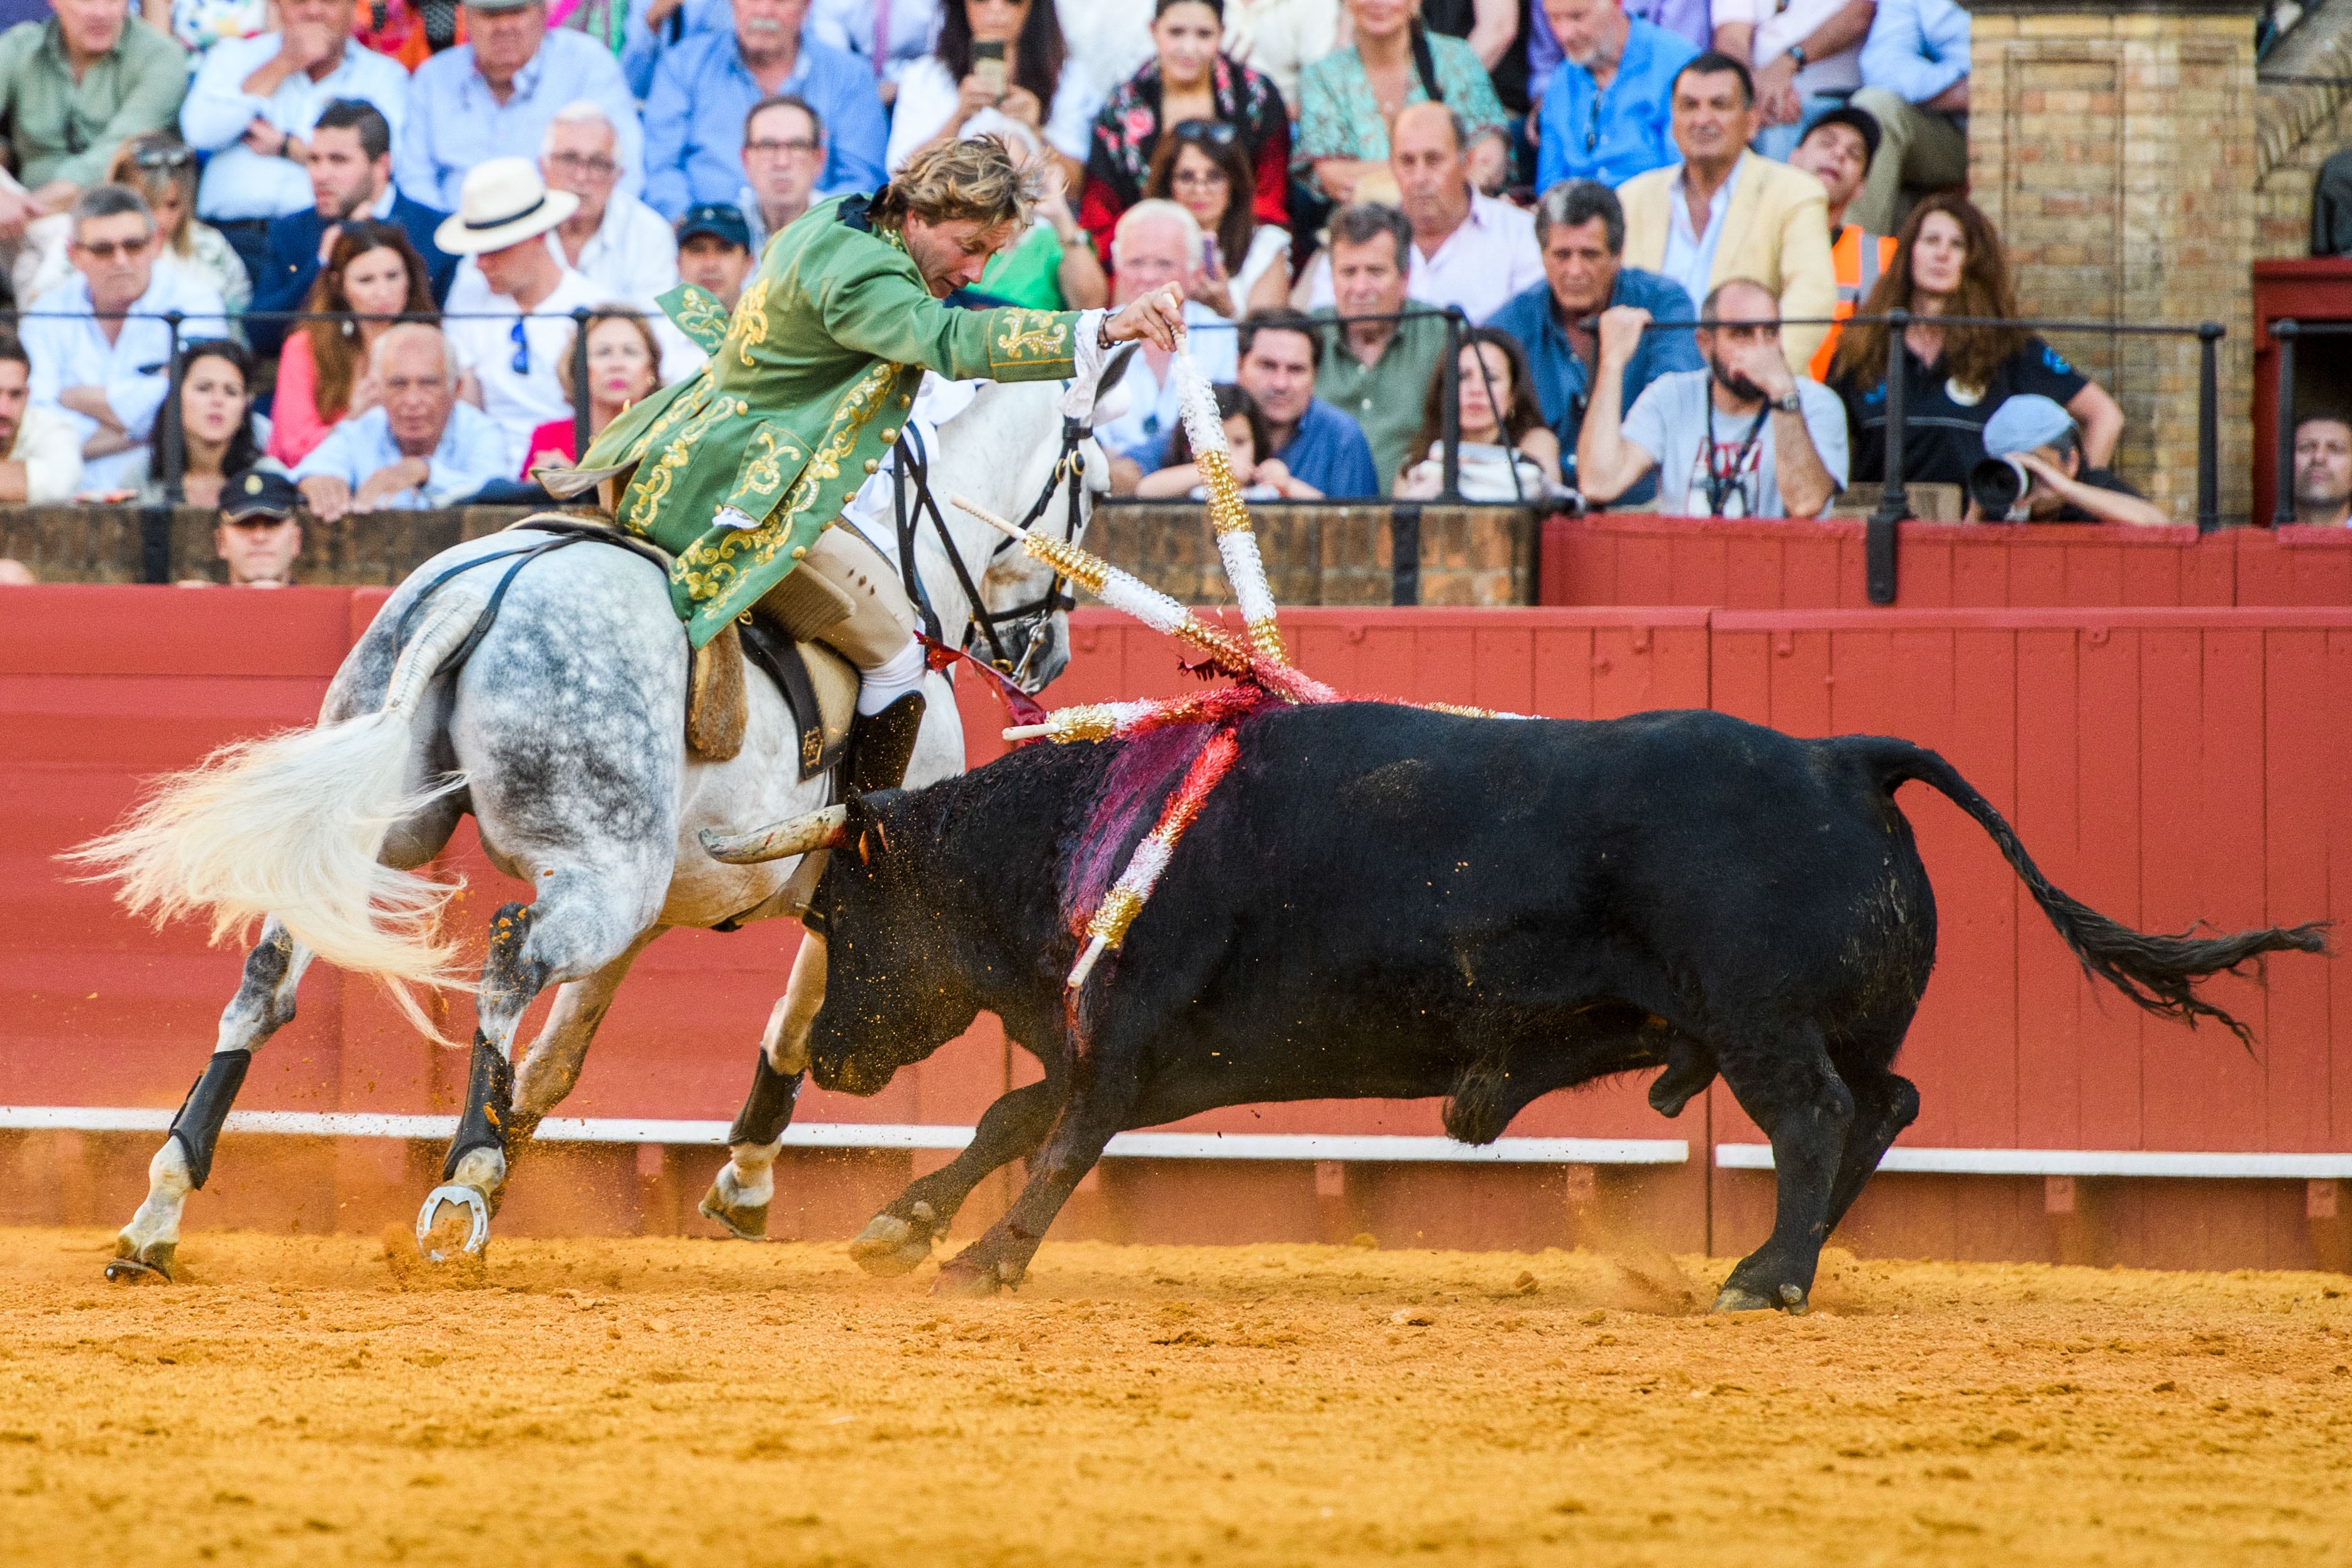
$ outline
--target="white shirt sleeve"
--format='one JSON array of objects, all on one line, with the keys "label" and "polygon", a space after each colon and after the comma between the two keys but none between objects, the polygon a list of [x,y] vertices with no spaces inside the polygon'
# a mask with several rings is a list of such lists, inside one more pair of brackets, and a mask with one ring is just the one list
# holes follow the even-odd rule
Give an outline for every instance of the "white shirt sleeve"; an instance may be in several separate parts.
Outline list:
[{"label": "white shirt sleeve", "polygon": [[28,404],[8,458],[26,465],[26,501],[31,505],[64,501],[77,489],[82,473],[81,437],[51,409]]}]

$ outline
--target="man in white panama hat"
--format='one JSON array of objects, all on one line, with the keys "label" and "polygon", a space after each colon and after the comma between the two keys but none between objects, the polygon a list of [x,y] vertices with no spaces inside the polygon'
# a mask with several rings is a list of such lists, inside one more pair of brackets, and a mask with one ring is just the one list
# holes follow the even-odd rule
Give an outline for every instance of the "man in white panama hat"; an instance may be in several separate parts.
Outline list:
[{"label": "man in white panama hat", "polygon": [[444,326],[452,359],[461,376],[459,394],[481,407],[506,435],[513,451],[508,471],[518,472],[530,432],[541,425],[568,416],[572,406],[556,375],[557,362],[569,349],[574,327],[570,312],[607,303],[604,291],[562,261],[542,237],[573,214],[581,199],[570,192],[549,190],[534,163],[523,157],[500,157],[478,164],[464,178],[458,211],[441,225],[434,237],[444,252],[472,258],[488,287],[488,299],[472,290],[462,303],[454,298]]}]

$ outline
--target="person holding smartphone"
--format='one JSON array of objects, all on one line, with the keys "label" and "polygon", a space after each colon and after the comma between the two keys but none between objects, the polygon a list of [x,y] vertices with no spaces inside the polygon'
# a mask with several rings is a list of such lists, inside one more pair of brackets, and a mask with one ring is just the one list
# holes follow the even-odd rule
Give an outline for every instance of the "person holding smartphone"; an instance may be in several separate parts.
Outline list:
[{"label": "person holding smartphone", "polygon": [[1063,172],[1066,190],[1079,189],[1097,100],[1080,70],[1066,68],[1066,54],[1053,0],[943,0],[938,44],[932,55],[908,68],[900,81],[885,165],[894,174],[919,152],[1003,129],[1008,121],[1045,143]]}]

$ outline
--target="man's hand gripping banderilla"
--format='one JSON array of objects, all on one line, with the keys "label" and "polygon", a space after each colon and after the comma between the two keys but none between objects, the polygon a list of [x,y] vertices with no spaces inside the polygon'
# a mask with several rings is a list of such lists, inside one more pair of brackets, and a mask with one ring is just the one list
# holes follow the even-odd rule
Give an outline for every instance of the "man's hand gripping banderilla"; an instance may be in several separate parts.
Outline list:
[{"label": "man's hand gripping banderilla", "polygon": [[1108,344],[1144,339],[1160,349],[1172,351],[1185,332],[1182,312],[1183,296],[1181,286],[1171,283],[1142,295],[1105,320],[1101,333]]}]

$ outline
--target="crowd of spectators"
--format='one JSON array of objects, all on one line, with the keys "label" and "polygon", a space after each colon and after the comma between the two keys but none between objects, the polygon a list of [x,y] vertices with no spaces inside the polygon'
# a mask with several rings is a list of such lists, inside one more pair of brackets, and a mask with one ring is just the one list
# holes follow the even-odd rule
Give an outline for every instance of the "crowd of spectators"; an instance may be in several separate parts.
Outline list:
[{"label": "crowd of spectators", "polygon": [[[829,196],[876,188],[910,155],[950,138],[992,135],[1045,176],[1035,221],[989,263],[976,295],[1048,310],[1116,303],[1173,281],[1253,491],[1286,499],[1435,496],[1444,482],[1442,432],[1458,431],[1461,493],[1506,501],[1577,491],[1590,503],[1727,516],[1817,516],[1846,485],[1883,476],[1888,365],[1904,376],[1908,478],[1957,484],[1987,458],[2011,459],[2031,480],[2018,515],[2159,521],[2108,468],[2124,418],[2115,400],[2027,329],[1992,226],[1965,198],[1969,26],[1955,0],[227,0],[199,5],[51,0],[54,15],[0,34],[0,266],[22,315],[17,339],[0,339],[0,500],[163,495],[165,449],[182,454],[181,494],[210,505],[253,469],[320,516],[532,494],[531,469],[573,459],[578,401],[593,431],[700,361],[656,301],[683,281],[733,307],[767,240]],[[1197,488],[1166,353],[1135,354],[1103,438],[1119,492],[1182,497]],[[2298,438],[2297,507],[2344,491],[2341,425],[2316,420]],[[1881,324],[1840,325],[1900,307],[1916,318],[1895,344]],[[586,331],[586,386],[573,384],[575,336]],[[165,410],[175,340],[182,398]]]}]

